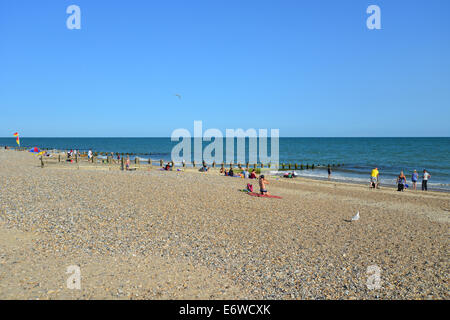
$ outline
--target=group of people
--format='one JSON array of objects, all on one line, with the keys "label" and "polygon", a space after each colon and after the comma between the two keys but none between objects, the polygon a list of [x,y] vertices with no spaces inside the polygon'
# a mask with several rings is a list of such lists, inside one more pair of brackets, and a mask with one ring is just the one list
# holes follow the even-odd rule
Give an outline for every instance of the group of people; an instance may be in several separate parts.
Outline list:
[{"label": "group of people", "polygon": [[79,151],[77,150],[73,150],[73,149],[67,152],[67,157],[68,159],[75,158],[78,154],[79,156]]},{"label": "group of people", "polygon": [[233,176],[239,177],[239,176],[245,179],[255,179],[257,178],[256,171],[254,168],[250,173],[245,167],[240,174],[235,174],[233,169],[232,167],[228,170],[222,167],[220,171],[220,173],[226,175],[224,176],[228,176],[235,177]]},{"label": "group of people", "polygon": [[[396,180],[397,186],[397,191],[403,191],[408,188],[407,179],[403,171],[402,170]],[[371,175],[370,188],[379,188],[379,172],[378,168],[372,170]],[[428,181],[431,176],[429,172],[424,168],[422,176],[422,191],[428,191],[427,184]],[[417,190],[417,185],[419,178],[419,173],[415,169],[411,176],[412,186],[412,190]]]}]

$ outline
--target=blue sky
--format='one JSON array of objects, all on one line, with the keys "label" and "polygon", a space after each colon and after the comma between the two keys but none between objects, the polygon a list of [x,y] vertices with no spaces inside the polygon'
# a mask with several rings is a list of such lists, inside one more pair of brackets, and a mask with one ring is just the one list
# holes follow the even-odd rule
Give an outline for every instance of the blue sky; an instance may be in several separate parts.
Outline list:
[{"label": "blue sky", "polygon": [[[32,1],[0,1],[0,136],[9,137],[18,130],[23,137],[134,137],[169,136],[175,128],[186,128],[193,132],[193,120],[203,120],[203,128],[269,128],[280,129],[280,136],[320,137],[362,136],[450,136],[450,0],[347,1],[253,0],[180,0],[162,1],[48,0]],[[81,9],[81,30],[67,30],[66,25],[66,7],[76,3]],[[381,9],[381,30],[368,30],[366,26],[366,7],[376,3]]]}]

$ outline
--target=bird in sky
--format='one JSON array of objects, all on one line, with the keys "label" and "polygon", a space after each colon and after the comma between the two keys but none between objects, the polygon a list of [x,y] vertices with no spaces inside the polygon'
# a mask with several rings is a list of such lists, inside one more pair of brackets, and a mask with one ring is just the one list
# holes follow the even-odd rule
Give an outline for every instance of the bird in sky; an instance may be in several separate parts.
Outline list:
[{"label": "bird in sky", "polygon": [[181,99],[181,95],[179,94],[175,94],[175,96],[176,96],[180,99]]}]

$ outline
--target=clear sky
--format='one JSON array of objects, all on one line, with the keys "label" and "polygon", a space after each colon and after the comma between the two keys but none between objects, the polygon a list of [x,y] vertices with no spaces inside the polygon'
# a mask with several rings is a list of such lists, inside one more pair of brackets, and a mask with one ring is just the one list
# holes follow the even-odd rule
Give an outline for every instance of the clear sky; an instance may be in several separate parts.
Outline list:
[{"label": "clear sky", "polygon": [[[42,0],[36,1],[0,0],[0,137],[10,137],[18,130],[23,137],[138,137],[169,136],[175,128],[185,128],[193,132],[193,120],[203,120],[203,128],[255,128],[280,129],[280,136],[320,136],[450,136],[450,0],[308,0],[94,0]],[[68,30],[66,7],[76,3],[81,9],[81,30]],[[373,3],[381,8],[381,30],[368,30],[366,8]]]}]

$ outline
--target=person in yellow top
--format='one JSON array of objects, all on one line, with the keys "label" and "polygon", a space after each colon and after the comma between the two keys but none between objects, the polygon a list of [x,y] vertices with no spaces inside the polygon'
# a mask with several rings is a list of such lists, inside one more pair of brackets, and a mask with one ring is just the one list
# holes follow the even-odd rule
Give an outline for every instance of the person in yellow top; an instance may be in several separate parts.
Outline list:
[{"label": "person in yellow top", "polygon": [[379,177],[379,173],[378,168],[376,168],[372,170],[371,175],[371,180],[370,187],[373,188],[378,188],[379,183],[378,179]]}]

